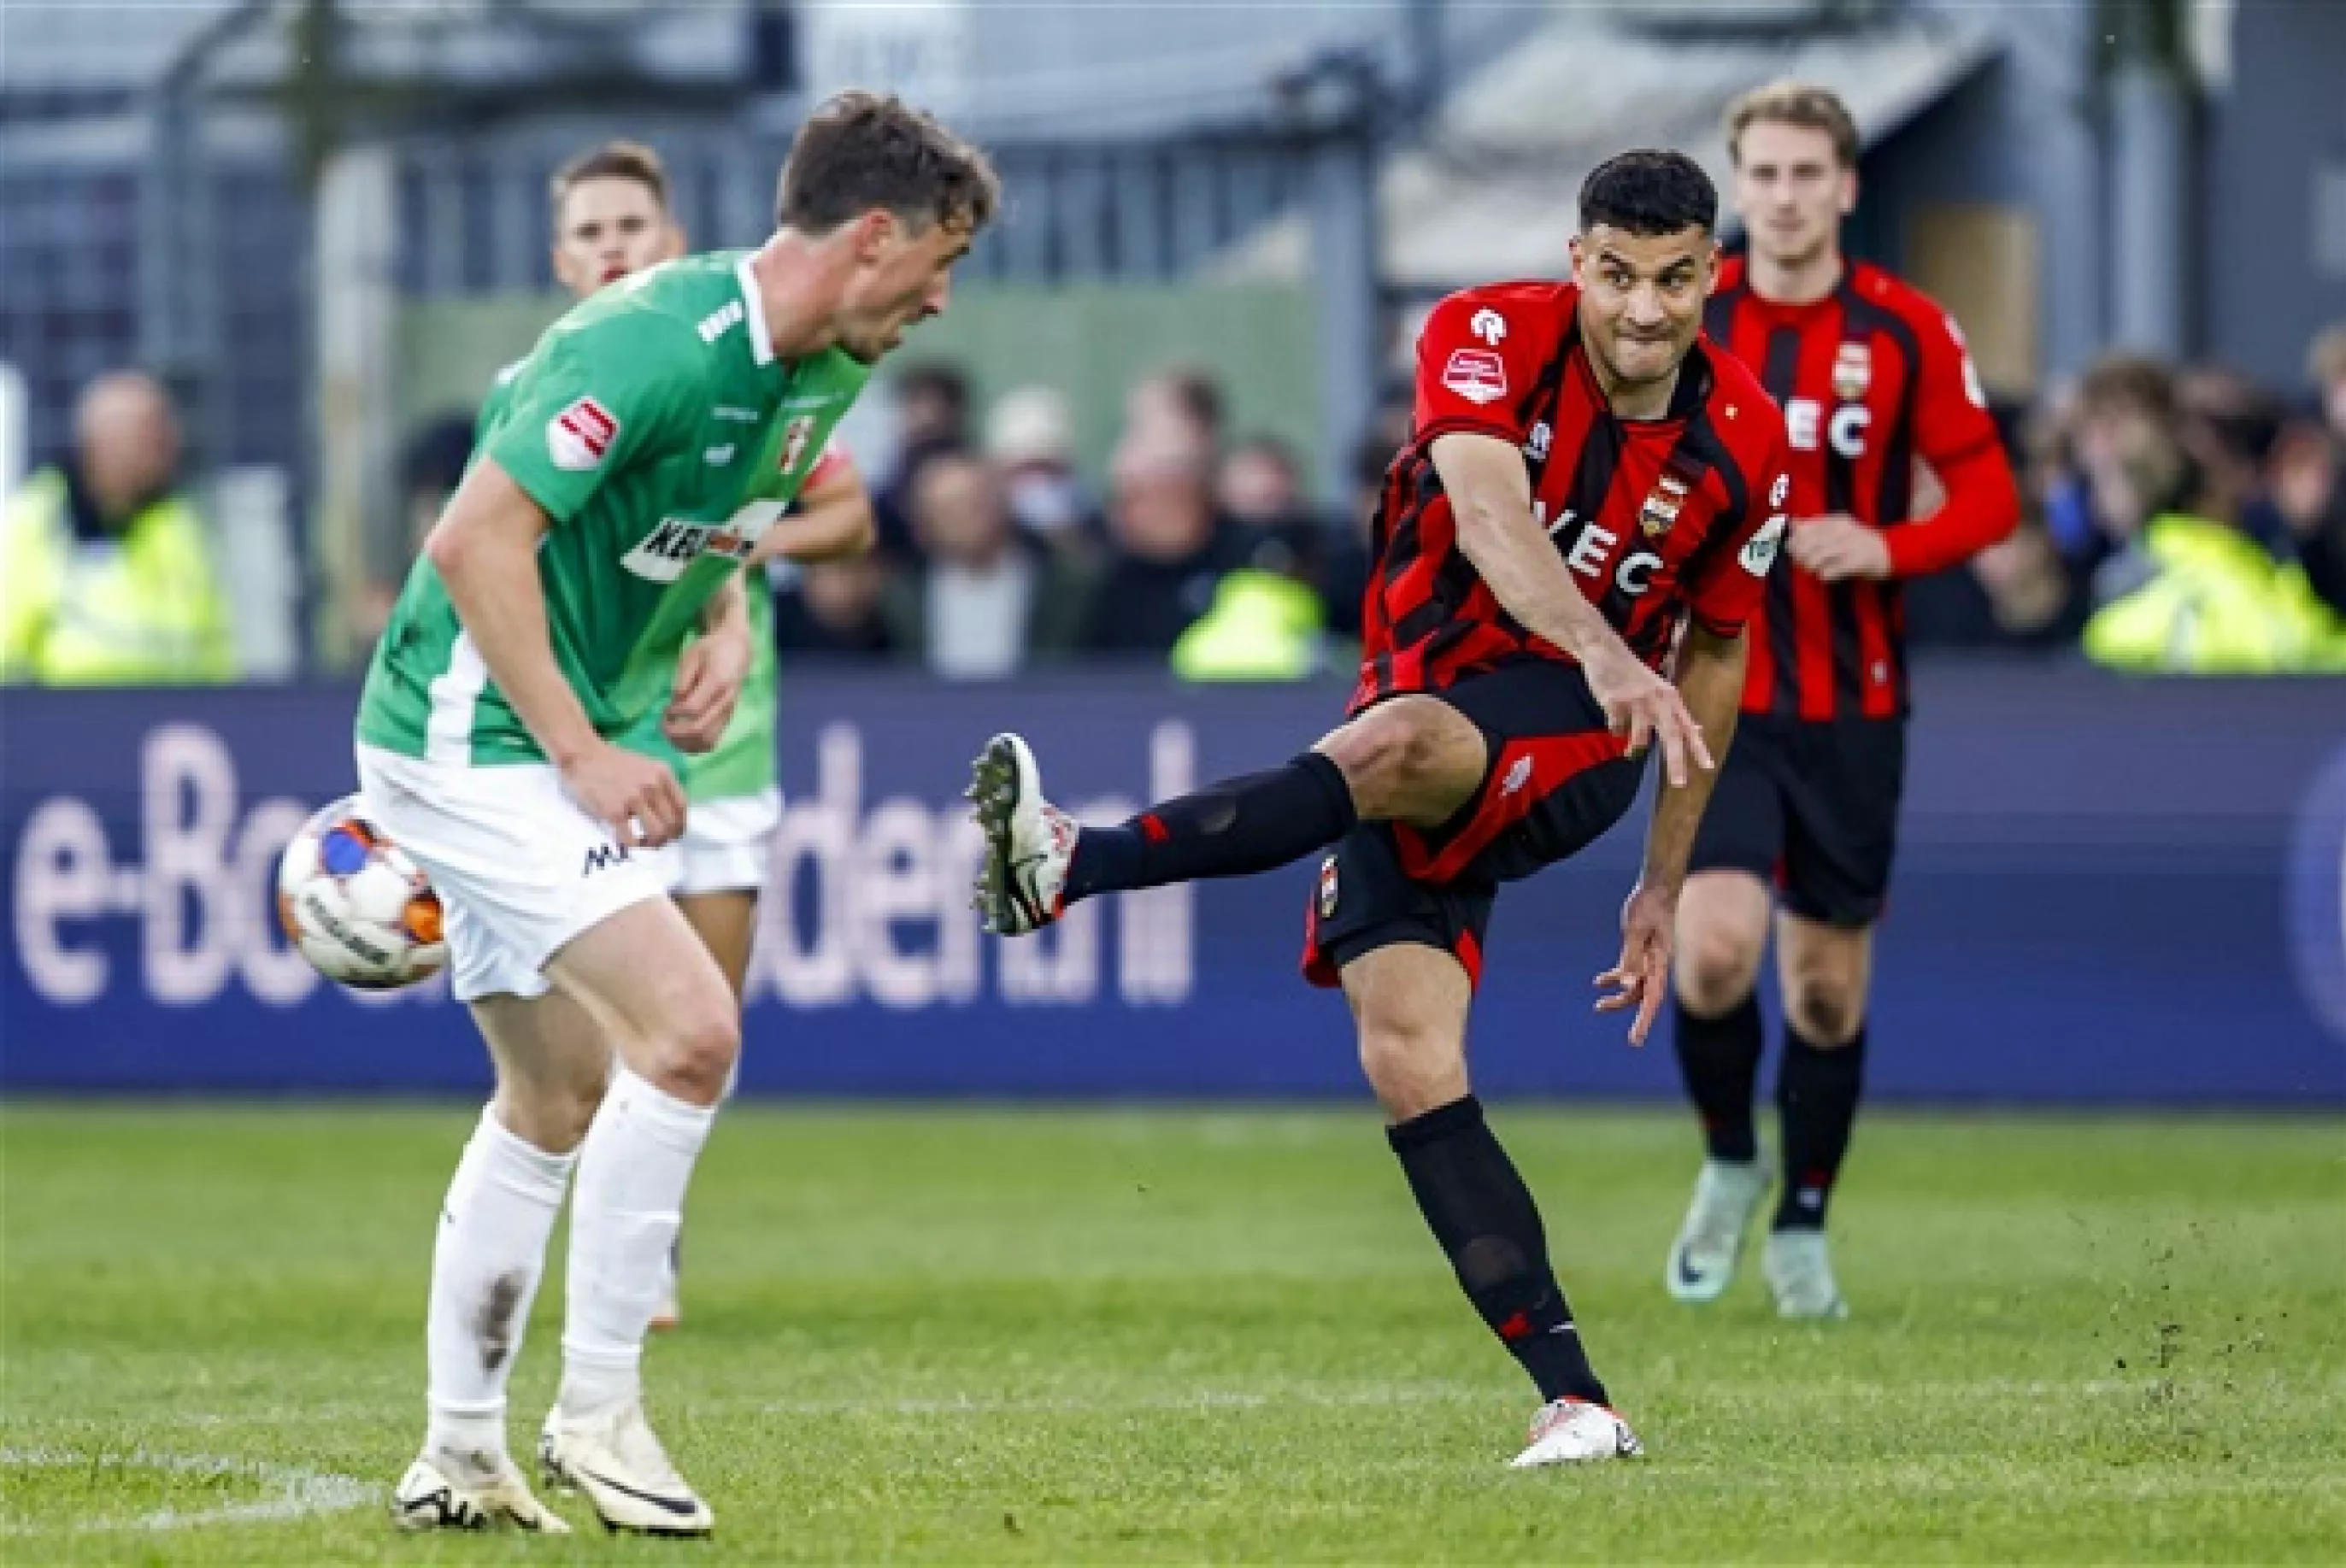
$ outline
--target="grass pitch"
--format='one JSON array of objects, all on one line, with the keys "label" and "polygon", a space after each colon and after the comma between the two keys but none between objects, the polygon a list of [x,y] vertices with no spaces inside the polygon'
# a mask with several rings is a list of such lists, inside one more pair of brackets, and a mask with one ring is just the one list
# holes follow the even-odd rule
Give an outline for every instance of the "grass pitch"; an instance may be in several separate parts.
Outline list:
[{"label": "grass pitch", "polygon": [[[1651,1450],[1647,1461],[1524,1475],[1505,1470],[1534,1400],[1456,1292],[1380,1139],[1372,1112],[729,1111],[696,1186],[688,1233],[687,1326],[650,1352],[654,1420],[719,1518],[713,1548],[607,1538],[568,1500],[575,1540],[395,1537],[381,1511],[421,1434],[423,1302],[436,1205],[474,1113],[454,1107],[367,1109],[15,1107],[5,1114],[5,1394],[0,1394],[0,1561],[202,1563],[728,1561],[2335,1560],[2346,1555],[2346,1122],[1869,1119],[1835,1216],[1850,1323],[1791,1328],[1770,1316],[1755,1266],[1715,1308],[1680,1308],[1662,1294],[1661,1264],[1693,1171],[1694,1137],[1675,1116],[1499,1108],[1495,1123],[1543,1199],[1561,1266],[1600,1367]],[[555,1380],[561,1237],[515,1386],[514,1445],[526,1453]]]}]

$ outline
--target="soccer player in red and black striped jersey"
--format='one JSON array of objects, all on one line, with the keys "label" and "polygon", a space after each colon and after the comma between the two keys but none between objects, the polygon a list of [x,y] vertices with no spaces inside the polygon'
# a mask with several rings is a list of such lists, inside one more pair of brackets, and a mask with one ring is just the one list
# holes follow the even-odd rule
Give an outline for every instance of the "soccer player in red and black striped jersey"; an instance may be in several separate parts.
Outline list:
[{"label": "soccer player in red and black striped jersey", "polygon": [[[1786,412],[1792,484],[1789,561],[1772,575],[1752,632],[1739,738],[1698,834],[1677,931],[1676,1044],[1687,1088],[1705,1124],[1708,1156],[1666,1273],[1672,1296],[1708,1301],[1724,1291],[1770,1181],[1759,1159],[1752,1104],[1764,1031],[1754,988],[1772,925],[1787,1017],[1779,1079],[1783,1183],[1762,1262],[1780,1312],[1802,1319],[1846,1315],[1823,1236],[1826,1207],[1851,1135],[1862,1081],[1872,933],[1889,881],[1902,787],[1908,702],[1900,581],[1950,567],[2008,534],[2018,517],[2016,489],[1959,330],[1934,301],[1877,268],[1842,257],[1838,229],[1856,200],[1857,131],[1844,106],[1827,90],[1784,82],[1747,94],[1728,113],[1737,206],[1748,227],[1748,257],[1726,263],[1706,312],[1708,338],[1749,364]],[[1945,503],[1927,518],[1914,514],[1917,462],[1932,470]]]},{"label": "soccer player in red and black striped jersey", "polygon": [[1544,1400],[1518,1466],[1610,1458],[1639,1451],[1592,1368],[1550,1264],[1540,1213],[1469,1089],[1464,1030],[1497,888],[1577,851],[1628,810],[1649,744],[1665,760],[1640,880],[1625,906],[1620,959],[1599,980],[1599,1011],[1634,1009],[1631,1039],[1642,1042],[1666,991],[1676,902],[1713,776],[1712,753],[1727,750],[1744,680],[1744,632],[1783,532],[1787,488],[1782,418],[1746,368],[1698,339],[1716,262],[1716,192],[1699,167],[1678,153],[1629,152],[1598,168],[1581,190],[1575,283],[1524,282],[1472,290],[1438,304],[1421,336],[1413,435],[1391,467],[1376,525],[1377,569],[1365,598],[1364,664],[1343,725],[1281,768],[1218,783],[1109,829],[1079,828],[1044,799],[1035,759],[1016,735],[997,736],[978,761],[973,793],[987,841],[977,904],[998,932],[1030,932],[1083,896],[1278,867],[1330,846],[1307,911],[1306,974],[1344,991],[1359,1024],[1361,1058],[1389,1120],[1388,1138],[1427,1222],[1473,1305],[1532,1379]]}]

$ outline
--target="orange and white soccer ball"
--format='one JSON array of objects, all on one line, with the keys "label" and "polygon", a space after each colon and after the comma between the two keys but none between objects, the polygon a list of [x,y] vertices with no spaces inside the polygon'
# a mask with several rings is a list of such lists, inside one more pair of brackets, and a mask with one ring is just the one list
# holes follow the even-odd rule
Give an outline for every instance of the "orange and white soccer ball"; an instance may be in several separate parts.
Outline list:
[{"label": "orange and white soccer ball", "polygon": [[361,799],[352,794],[318,810],[290,842],[280,862],[278,883],[279,917],[289,939],[321,974],[346,986],[367,990],[394,989],[424,980],[447,962],[443,907],[422,870],[363,814]]}]

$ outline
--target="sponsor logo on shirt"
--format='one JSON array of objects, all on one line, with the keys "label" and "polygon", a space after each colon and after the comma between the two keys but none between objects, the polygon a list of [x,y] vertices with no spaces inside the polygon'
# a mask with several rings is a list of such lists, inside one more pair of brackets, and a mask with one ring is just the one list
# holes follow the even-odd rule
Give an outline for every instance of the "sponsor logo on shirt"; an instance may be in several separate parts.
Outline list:
[{"label": "sponsor logo on shirt", "polygon": [[1507,394],[1507,384],[1504,361],[1498,354],[1483,350],[1462,348],[1454,351],[1444,368],[1441,382],[1449,391],[1476,405],[1487,404]]},{"label": "sponsor logo on shirt", "polygon": [[593,397],[584,395],[550,419],[546,432],[549,456],[556,467],[569,471],[588,471],[600,466],[620,431],[620,423]]},{"label": "sponsor logo on shirt", "polygon": [[1494,310],[1486,308],[1477,311],[1470,321],[1470,331],[1474,336],[1494,347],[1502,342],[1507,334],[1507,328],[1504,317]]},{"label": "sponsor logo on shirt", "polygon": [[709,447],[704,451],[704,462],[708,466],[719,467],[730,464],[734,459],[737,450],[734,443],[729,443]]},{"label": "sponsor logo on shirt", "polygon": [[750,423],[760,423],[761,416],[756,410],[728,405],[715,405],[712,410],[713,416],[719,421]]},{"label": "sponsor logo on shirt", "polygon": [[674,583],[704,553],[745,560],[784,508],[779,502],[760,501],[748,504],[722,522],[701,522],[675,518],[664,519],[622,558],[621,565],[629,572],[648,581]]}]

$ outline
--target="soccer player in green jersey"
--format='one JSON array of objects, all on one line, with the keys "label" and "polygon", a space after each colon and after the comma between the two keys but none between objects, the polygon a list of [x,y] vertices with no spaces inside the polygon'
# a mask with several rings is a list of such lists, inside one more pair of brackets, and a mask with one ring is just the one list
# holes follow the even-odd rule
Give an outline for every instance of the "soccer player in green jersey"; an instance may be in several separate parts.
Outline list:
[{"label": "soccer player in green jersey", "polygon": [[[678,753],[652,721],[632,744],[675,763],[690,808],[682,837],[661,853],[666,888],[722,968],[738,999],[743,995],[756,927],[757,904],[771,863],[770,844],[782,813],[775,749],[778,671],[767,578],[755,568],[742,574],[753,656],[732,719],[715,748],[697,756]],[[617,139],[577,155],[560,168],[552,179],[553,269],[558,280],[578,300],[686,251],[686,238],[670,208],[668,177],[656,152],[638,143]],[[809,470],[784,515],[774,523],[759,548],[795,562],[809,563],[861,555],[876,538],[871,501],[849,457],[834,445]],[[476,443],[505,417],[522,361],[507,368],[485,397],[476,425]],[[679,1322],[678,1247],[671,1250],[651,1327],[658,1330]],[[557,1001],[541,1011],[537,1021],[552,1029],[581,1026]]]},{"label": "soccer player in green jersey", "polygon": [[648,726],[682,754],[708,753],[726,732],[752,659],[740,568],[773,547],[776,524],[875,361],[947,302],[951,269],[994,212],[999,188],[984,156],[897,100],[849,92],[823,104],[801,129],[780,176],[776,231],[758,250],[687,257],[625,278],[574,308],[540,340],[411,574],[371,666],[357,720],[357,764],[368,813],[425,869],[447,909],[453,983],[488,1042],[498,1085],[449,1186],[435,1247],[427,1320],[428,1428],[421,1454],[395,1490],[394,1518],[410,1528],[566,1528],[532,1494],[506,1450],[505,1390],[556,1211],[576,1168],[561,1388],[539,1441],[547,1476],[583,1492],[610,1527],[702,1535],[714,1517],[669,1461],[642,1410],[640,1352],[691,1174],[739,1051],[740,1014],[722,968],[667,893],[657,851],[685,831],[688,797],[668,761],[638,748]]}]

